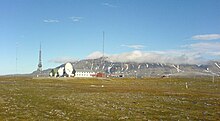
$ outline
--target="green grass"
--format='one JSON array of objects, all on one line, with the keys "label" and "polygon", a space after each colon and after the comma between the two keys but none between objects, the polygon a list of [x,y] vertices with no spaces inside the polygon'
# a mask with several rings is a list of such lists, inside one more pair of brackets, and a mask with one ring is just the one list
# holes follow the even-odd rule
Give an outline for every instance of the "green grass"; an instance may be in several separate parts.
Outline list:
[{"label": "green grass", "polygon": [[[78,120],[126,120],[220,120],[220,79],[217,77],[213,83],[211,78],[192,78],[194,79],[186,78],[155,78],[137,79],[133,78],[127,79],[100,79],[92,78],[94,79],[72,78],[73,79],[65,78],[60,79],[42,78],[35,78],[35,79],[24,77],[0,77],[0,120]],[[188,89],[186,89],[185,85],[186,81],[188,84]]]}]

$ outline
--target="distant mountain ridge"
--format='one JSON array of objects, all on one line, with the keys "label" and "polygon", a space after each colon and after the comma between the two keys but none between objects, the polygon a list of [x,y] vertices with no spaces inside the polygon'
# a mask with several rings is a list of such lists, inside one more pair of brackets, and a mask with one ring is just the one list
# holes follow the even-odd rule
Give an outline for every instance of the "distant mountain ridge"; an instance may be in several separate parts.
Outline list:
[{"label": "distant mountain ridge", "polygon": [[[72,62],[72,64],[75,69],[79,69],[90,70],[97,72],[103,72],[110,75],[117,75],[121,74],[125,76],[126,77],[149,77],[170,76],[213,76],[211,75],[219,76],[220,74],[220,62],[216,61],[210,61],[206,64],[202,64],[198,65],[194,64],[178,64],[180,65],[169,63],[170,64],[160,63],[147,63],[127,62],[113,62],[109,61],[108,62],[106,58],[100,58],[96,59],[86,59],[74,62]],[[48,76],[51,69],[46,69],[41,72],[40,75],[44,76]],[[36,75],[40,73],[36,71],[35,71],[30,75]],[[63,64],[59,66],[54,68],[58,68],[65,65]]]}]

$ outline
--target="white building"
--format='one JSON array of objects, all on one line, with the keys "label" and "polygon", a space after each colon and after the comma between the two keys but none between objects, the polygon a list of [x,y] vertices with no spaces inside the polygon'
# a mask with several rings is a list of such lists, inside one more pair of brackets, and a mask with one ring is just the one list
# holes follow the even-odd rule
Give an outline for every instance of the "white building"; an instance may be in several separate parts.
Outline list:
[{"label": "white building", "polygon": [[94,71],[85,69],[74,69],[76,70],[75,77],[87,77],[85,78],[89,77],[87,78],[91,77],[95,77],[96,73]]}]

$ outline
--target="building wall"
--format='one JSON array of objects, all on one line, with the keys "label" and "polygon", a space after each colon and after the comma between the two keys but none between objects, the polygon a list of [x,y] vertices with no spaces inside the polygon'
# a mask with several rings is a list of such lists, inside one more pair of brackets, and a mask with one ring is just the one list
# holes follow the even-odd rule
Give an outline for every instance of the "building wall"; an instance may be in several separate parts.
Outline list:
[{"label": "building wall", "polygon": [[75,77],[95,77],[92,75],[95,75],[95,72],[88,72],[84,71],[86,72],[77,72],[75,73]]},{"label": "building wall", "polygon": [[96,77],[105,77],[107,76],[103,73],[98,73],[97,72]]}]

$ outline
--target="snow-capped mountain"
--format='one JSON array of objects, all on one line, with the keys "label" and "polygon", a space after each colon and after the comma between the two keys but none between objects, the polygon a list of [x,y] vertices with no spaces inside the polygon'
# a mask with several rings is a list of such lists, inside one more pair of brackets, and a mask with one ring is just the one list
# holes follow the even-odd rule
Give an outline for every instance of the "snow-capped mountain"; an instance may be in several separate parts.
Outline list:
[{"label": "snow-capped mountain", "polygon": [[[96,59],[87,59],[74,62],[72,62],[73,67],[77,69],[91,70],[97,72],[103,72],[107,74],[115,75],[119,75],[120,74],[125,76],[126,77],[146,77],[173,76],[213,76],[211,75],[219,76],[220,74],[220,62],[216,61],[209,61],[208,63],[204,64],[197,64],[199,65],[193,64],[178,64],[180,65],[169,63],[146,63],[126,62],[116,62],[106,61],[108,60],[103,58],[100,58]],[[44,71],[43,70],[43,75],[48,75],[48,72],[52,69],[48,69]],[[65,64],[63,64],[55,68],[58,68],[64,65]]]}]

